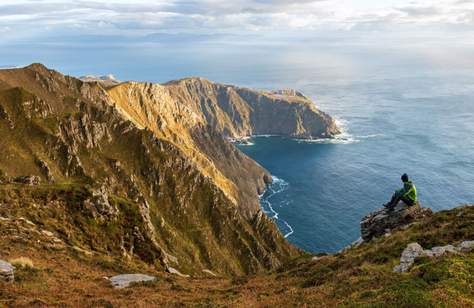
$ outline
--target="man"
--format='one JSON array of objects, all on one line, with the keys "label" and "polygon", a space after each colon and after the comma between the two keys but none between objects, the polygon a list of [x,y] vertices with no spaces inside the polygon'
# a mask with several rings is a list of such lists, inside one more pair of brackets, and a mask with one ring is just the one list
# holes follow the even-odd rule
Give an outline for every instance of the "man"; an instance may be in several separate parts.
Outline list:
[{"label": "man", "polygon": [[403,189],[398,190],[394,193],[390,202],[384,205],[388,210],[392,210],[398,203],[401,199],[406,205],[410,206],[414,205],[417,201],[417,193],[415,185],[410,181],[407,174],[403,174],[401,177],[403,184]]}]

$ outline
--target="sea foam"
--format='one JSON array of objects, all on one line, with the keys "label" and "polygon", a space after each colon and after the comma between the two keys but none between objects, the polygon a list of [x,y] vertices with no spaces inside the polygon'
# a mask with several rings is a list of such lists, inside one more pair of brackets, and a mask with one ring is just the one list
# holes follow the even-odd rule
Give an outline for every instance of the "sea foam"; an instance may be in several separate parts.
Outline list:
[{"label": "sea foam", "polygon": [[336,135],[332,138],[307,139],[294,139],[299,143],[305,143],[328,144],[352,144],[361,142],[361,140],[366,139],[375,138],[385,136],[382,134],[374,134],[355,136],[349,133],[348,125],[348,121],[340,118],[336,118],[335,121],[341,132],[340,134]]},{"label": "sea foam", "polygon": [[[279,217],[279,213],[275,210],[274,205],[270,200],[276,195],[281,193],[285,191],[289,188],[289,183],[282,179],[275,176],[272,176],[273,183],[268,186],[267,191],[260,196],[261,205],[262,209],[270,218],[275,220],[281,231],[284,235],[282,235],[286,238],[293,234],[294,230],[292,226],[287,222]],[[280,206],[289,204],[289,202],[281,202],[278,204]],[[277,222],[281,222],[280,224]]]}]

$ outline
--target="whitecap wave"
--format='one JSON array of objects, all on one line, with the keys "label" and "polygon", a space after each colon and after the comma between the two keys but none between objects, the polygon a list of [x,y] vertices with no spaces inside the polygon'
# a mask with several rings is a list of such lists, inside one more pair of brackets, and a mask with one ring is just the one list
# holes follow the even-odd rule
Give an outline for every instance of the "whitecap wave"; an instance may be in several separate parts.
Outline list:
[{"label": "whitecap wave", "polygon": [[258,135],[253,135],[250,137],[254,138],[252,137],[261,138],[277,137],[280,135],[270,134],[256,134]]},{"label": "whitecap wave", "polygon": [[237,145],[241,146],[254,146],[255,144],[254,142],[248,141],[245,143],[241,143]]},{"label": "whitecap wave", "polygon": [[368,139],[382,137],[386,136],[383,134],[368,134],[370,135],[365,135],[357,136],[358,139]]},{"label": "whitecap wave", "polygon": [[341,132],[340,134],[336,135],[332,138],[307,139],[294,139],[299,143],[304,143],[327,144],[352,144],[361,142],[361,140],[366,139],[375,138],[385,136],[382,134],[374,134],[355,136],[350,133],[348,127],[349,123],[347,120],[339,118],[335,118],[336,125],[338,126]]},{"label": "whitecap wave", "polygon": [[[261,206],[264,213],[272,219],[276,221],[279,226],[280,230],[284,235],[282,235],[286,238],[293,234],[294,230],[292,226],[287,222],[279,217],[279,213],[275,210],[274,205],[270,200],[272,197],[285,191],[289,188],[289,183],[282,179],[275,176],[272,176],[273,183],[268,186],[267,191],[260,196]],[[282,203],[278,204],[281,208],[284,205],[288,205],[289,203],[287,200]],[[279,221],[282,224],[278,224]]]}]

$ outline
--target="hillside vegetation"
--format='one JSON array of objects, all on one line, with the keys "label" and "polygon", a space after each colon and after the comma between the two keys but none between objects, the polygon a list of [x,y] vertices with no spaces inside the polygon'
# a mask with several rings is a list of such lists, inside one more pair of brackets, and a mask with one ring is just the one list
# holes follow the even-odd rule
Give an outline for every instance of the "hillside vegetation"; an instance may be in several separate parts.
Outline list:
[{"label": "hillside vegetation", "polygon": [[[3,304],[14,306],[48,305],[67,306],[168,306],[194,305],[205,306],[316,306],[433,307],[471,307],[474,303],[474,253],[449,254],[438,259],[419,258],[407,273],[393,273],[393,267],[398,264],[401,252],[409,243],[418,242],[425,248],[449,244],[457,244],[466,239],[474,238],[474,207],[468,206],[436,213],[431,217],[416,222],[405,229],[396,230],[389,236],[376,239],[334,255],[304,255],[297,257],[271,272],[237,277],[198,275],[186,278],[164,273],[158,267],[140,259],[118,257],[121,248],[117,241],[121,234],[130,234],[140,217],[134,210],[133,204],[125,200],[113,198],[123,213],[117,223],[104,222],[97,224],[86,215],[87,211],[71,207],[66,215],[62,206],[62,196],[77,201],[87,196],[87,191],[73,186],[64,187],[27,189],[10,187],[1,191],[2,204],[10,204],[8,208],[3,205],[0,213],[2,258],[10,260],[26,257],[35,265],[17,268],[15,283],[0,283],[0,297]],[[138,284],[126,289],[114,289],[106,278],[118,274],[136,272],[145,273],[157,277],[156,281]],[[125,248],[148,252],[145,242],[126,238]],[[44,207],[40,199],[45,200],[53,198],[54,209]],[[22,196],[22,206],[15,205],[17,194]],[[82,249],[85,243],[93,249],[89,250]]]}]

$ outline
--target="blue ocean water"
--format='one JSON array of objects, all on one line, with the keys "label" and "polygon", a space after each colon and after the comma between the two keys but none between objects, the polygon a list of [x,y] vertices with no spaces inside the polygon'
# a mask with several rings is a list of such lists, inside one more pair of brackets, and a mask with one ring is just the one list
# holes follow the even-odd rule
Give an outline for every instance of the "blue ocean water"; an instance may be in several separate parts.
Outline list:
[{"label": "blue ocean water", "polygon": [[262,206],[269,216],[274,218],[280,229],[290,242],[311,252],[336,252],[359,237],[359,220],[368,212],[379,207],[389,199],[394,189],[401,187],[400,174],[407,172],[417,185],[421,203],[436,210],[446,209],[474,201],[474,87],[469,79],[443,78],[431,75],[418,78],[383,78],[377,77],[336,85],[321,83],[304,85],[301,90],[313,95],[321,108],[337,118],[345,133],[335,140],[307,142],[276,137],[255,137],[252,146],[240,146],[241,150],[256,160],[275,175],[275,182],[262,198]]},{"label": "blue ocean water", "polygon": [[336,118],[346,133],[332,142],[306,142],[275,137],[254,138],[254,146],[241,146],[242,150],[270,171],[276,180],[262,198],[262,206],[269,216],[273,217],[287,239],[298,246],[312,252],[335,252],[359,238],[359,220],[367,213],[381,206],[400,185],[399,176],[406,171],[417,185],[421,202],[435,210],[447,209],[466,203],[474,203],[474,75],[473,46],[423,42],[423,44],[405,45],[395,42],[390,45],[373,42],[338,42],[333,40],[326,43],[322,42],[271,46],[260,44],[254,46],[202,43],[169,45],[157,44],[129,45],[52,43],[21,45],[0,45],[0,65],[24,65],[34,62],[41,62],[62,72],[76,76],[89,74],[102,75],[111,73],[121,80],[134,80],[162,82],[187,76],[202,76],[220,82],[265,89],[296,88],[312,98],[318,107]]}]

